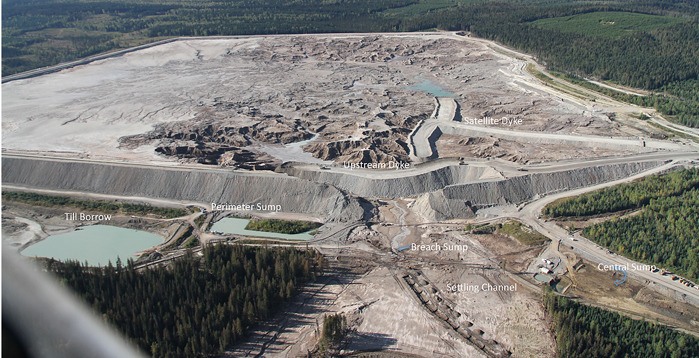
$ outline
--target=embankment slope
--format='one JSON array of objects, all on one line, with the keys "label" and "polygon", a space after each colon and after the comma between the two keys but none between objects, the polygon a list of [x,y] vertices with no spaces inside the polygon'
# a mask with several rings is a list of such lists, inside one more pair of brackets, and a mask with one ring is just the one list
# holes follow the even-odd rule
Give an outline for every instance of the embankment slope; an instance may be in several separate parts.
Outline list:
[{"label": "embankment slope", "polygon": [[518,204],[552,193],[579,188],[624,178],[662,165],[663,161],[645,161],[605,165],[555,172],[530,174],[502,180],[451,185],[439,190],[421,195],[416,201],[414,208],[419,214],[431,221],[436,221],[460,218],[466,218],[472,216],[474,210],[497,205]]},{"label": "embankment slope", "polygon": [[334,222],[361,220],[363,216],[363,210],[358,201],[332,186],[308,181],[279,174],[242,174],[224,170],[175,169],[126,165],[114,165],[91,162],[20,158],[5,156],[2,162],[2,177],[3,185],[14,185],[31,188],[73,191],[113,195],[168,199],[206,203],[257,204],[281,205],[283,211],[313,214]]},{"label": "embankment slope", "polygon": [[465,165],[461,166],[455,165],[440,168],[420,174],[393,178],[373,178],[359,174],[355,175],[341,172],[321,171],[311,171],[292,167],[284,169],[286,173],[292,176],[304,179],[327,184],[337,187],[359,196],[369,198],[394,198],[415,196],[425,193],[438,190],[453,184],[478,181],[499,176],[498,172],[487,166]]}]

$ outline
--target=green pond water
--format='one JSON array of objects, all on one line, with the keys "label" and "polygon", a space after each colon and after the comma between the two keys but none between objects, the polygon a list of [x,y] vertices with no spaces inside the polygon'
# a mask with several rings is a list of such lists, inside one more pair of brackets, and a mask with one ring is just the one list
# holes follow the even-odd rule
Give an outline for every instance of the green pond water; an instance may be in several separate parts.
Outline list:
[{"label": "green pond water", "polygon": [[313,235],[309,234],[308,232],[296,234],[287,234],[247,230],[245,228],[250,220],[238,218],[224,218],[214,223],[210,230],[212,232],[220,232],[226,234],[235,234],[244,236],[248,236],[266,238],[271,238],[289,240],[309,240],[313,238]]},{"label": "green pond water", "polygon": [[423,80],[407,89],[411,90],[424,92],[436,97],[455,97],[454,93],[446,90],[437,84],[431,81],[427,80]]},{"label": "green pond water", "polygon": [[87,261],[90,266],[106,266],[110,260],[114,265],[118,256],[125,263],[128,258],[134,258],[135,253],[162,243],[163,238],[148,232],[105,225],[84,226],[78,230],[62,234],[53,235],[23,250],[21,254],[28,257],[46,257],[64,261],[70,259],[83,263]]},{"label": "green pond water", "polygon": [[[537,281],[544,283],[548,283],[553,277],[549,275],[541,273],[538,273],[534,275],[534,277]],[[559,281],[559,282],[555,284],[553,288],[559,293],[563,291],[568,285],[569,284],[562,282],[564,281]]]},{"label": "green pond water", "polygon": [[548,275],[540,273],[538,273],[534,275],[534,277],[535,279],[540,282],[547,283],[552,279],[552,277]]}]

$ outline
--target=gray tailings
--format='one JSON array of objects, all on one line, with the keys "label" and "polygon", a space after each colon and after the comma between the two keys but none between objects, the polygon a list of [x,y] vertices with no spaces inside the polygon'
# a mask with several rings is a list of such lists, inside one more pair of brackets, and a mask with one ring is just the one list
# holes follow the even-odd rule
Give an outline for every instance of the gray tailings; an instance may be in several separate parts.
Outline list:
[{"label": "gray tailings", "polygon": [[416,201],[414,206],[415,210],[425,217],[435,221],[445,220],[457,218],[466,218],[473,215],[473,211],[478,209],[497,205],[518,204],[552,193],[585,187],[624,178],[662,165],[663,161],[647,161],[589,167],[558,172],[530,174],[502,180],[452,185],[440,190],[421,195]]},{"label": "gray tailings", "polygon": [[387,179],[375,179],[333,172],[306,171],[289,168],[288,173],[298,177],[268,173],[236,173],[221,169],[162,168],[56,160],[4,157],[2,164],[3,184],[12,184],[24,187],[167,199],[205,203],[253,204],[257,203],[283,206],[281,211],[314,214],[332,222],[343,222],[363,220],[365,210],[359,200],[344,192],[368,198],[418,197],[414,209],[425,217],[436,221],[473,216],[473,210],[496,205],[519,204],[547,194],[584,187],[627,177],[663,165],[662,161],[651,161],[613,164],[548,173],[535,173],[504,179],[495,179],[491,168],[483,166],[449,166],[419,175]]},{"label": "gray tailings", "polygon": [[224,170],[199,170],[175,168],[158,168],[127,165],[113,165],[90,162],[71,162],[67,161],[4,157],[2,163],[2,179],[4,184],[35,188],[84,192],[124,196],[133,196],[199,202],[199,203],[260,204],[281,205],[284,212],[297,212],[317,215],[329,221],[353,221],[362,219],[364,211],[357,199],[350,197],[334,187],[283,175],[265,174],[240,174]]},{"label": "gray tailings", "polygon": [[409,197],[441,189],[449,185],[460,183],[477,181],[484,177],[491,177],[498,174],[492,168],[485,166],[464,165],[462,166],[456,165],[439,168],[422,174],[388,179],[378,179],[357,175],[326,171],[311,171],[294,168],[288,168],[284,171],[292,176],[327,184],[332,185],[359,196],[369,198],[390,198]]}]

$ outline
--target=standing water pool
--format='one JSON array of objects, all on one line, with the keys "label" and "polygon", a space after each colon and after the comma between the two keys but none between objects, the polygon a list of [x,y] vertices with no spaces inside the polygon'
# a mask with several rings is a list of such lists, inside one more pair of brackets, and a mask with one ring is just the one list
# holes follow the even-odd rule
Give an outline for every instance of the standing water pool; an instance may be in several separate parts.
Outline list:
[{"label": "standing water pool", "polygon": [[135,253],[149,248],[159,244],[163,241],[162,237],[148,232],[105,225],[92,225],[70,232],[51,236],[24,249],[21,254],[28,257],[45,257],[60,260],[76,260],[83,264],[86,260],[90,266],[106,266],[110,260],[114,264],[118,256],[124,263],[129,258],[133,258]]}]

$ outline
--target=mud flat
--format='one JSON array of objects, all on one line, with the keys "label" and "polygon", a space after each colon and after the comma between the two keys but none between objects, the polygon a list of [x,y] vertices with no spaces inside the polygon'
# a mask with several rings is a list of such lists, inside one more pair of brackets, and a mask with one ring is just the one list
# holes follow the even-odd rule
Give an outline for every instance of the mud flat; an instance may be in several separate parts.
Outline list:
[{"label": "mud flat", "polygon": [[[3,83],[3,147],[12,150],[60,152],[97,159],[117,159],[133,162],[194,162],[258,169],[273,169],[283,161],[262,149],[279,148],[308,141],[301,149],[315,161],[376,163],[421,161],[414,151],[420,147],[420,156],[439,157],[434,145],[423,148],[410,142],[417,126],[433,116],[438,120],[459,118],[506,117],[519,121],[516,130],[552,134],[636,137],[647,136],[642,131],[630,129],[609,119],[600,109],[569,104],[545,91],[533,91],[516,83],[537,81],[522,71],[526,61],[495,52],[487,42],[447,33],[402,33],[398,34],[338,34],[212,38],[181,38],[75,63],[59,71]],[[441,98],[441,110],[435,111],[435,95],[450,94],[450,98]],[[424,87],[423,82],[440,89],[440,94]],[[469,127],[469,136],[486,135]],[[431,131],[425,135],[434,142],[438,133]],[[309,158],[296,152],[294,158]]]},{"label": "mud flat", "polygon": [[279,174],[267,173],[254,174],[234,173],[229,170],[208,170],[176,169],[127,165],[105,164],[94,162],[20,158],[5,156],[2,161],[3,185],[12,185],[33,188],[104,194],[133,197],[161,198],[202,203],[209,205],[214,202],[233,205],[244,204],[281,205],[282,211],[313,214],[331,221],[353,221],[363,218],[363,210],[359,202],[333,187]]}]

